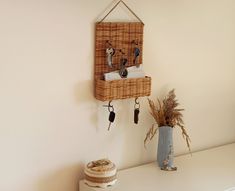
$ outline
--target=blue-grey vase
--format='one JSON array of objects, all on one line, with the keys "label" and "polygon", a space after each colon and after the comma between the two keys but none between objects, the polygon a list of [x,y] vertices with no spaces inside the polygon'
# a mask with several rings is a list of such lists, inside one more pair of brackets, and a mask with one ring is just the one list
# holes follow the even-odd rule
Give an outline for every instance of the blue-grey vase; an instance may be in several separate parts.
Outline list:
[{"label": "blue-grey vase", "polygon": [[159,165],[160,168],[164,170],[172,170],[176,167],[172,166],[174,165],[174,159],[173,140],[173,128],[169,126],[161,126],[163,127],[159,127],[159,137],[158,144],[157,157],[157,161]]}]

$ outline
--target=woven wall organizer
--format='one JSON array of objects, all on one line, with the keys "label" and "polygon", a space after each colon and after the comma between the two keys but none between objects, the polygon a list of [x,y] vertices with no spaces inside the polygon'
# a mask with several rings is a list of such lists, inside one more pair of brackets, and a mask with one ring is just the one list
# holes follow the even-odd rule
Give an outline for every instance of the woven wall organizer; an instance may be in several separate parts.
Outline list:
[{"label": "woven wall organizer", "polygon": [[[119,69],[120,65],[120,60],[124,55],[127,60],[127,67],[136,65],[133,61],[135,59],[133,54],[135,46],[137,43],[141,53],[139,59],[140,64],[143,64],[143,34],[144,24],[141,20],[123,1],[119,1],[111,10],[101,21],[96,23],[95,32],[95,71],[94,75],[95,85],[95,95],[96,99],[103,101],[108,101],[120,99],[135,98],[146,96],[149,96],[151,92],[151,77],[146,76],[142,78],[124,78],[119,80],[105,81],[104,78],[104,73],[112,72]],[[120,3],[123,3],[127,8],[140,22],[103,22],[104,20]],[[106,50],[108,46],[115,47],[116,52],[112,60],[113,66],[111,69],[107,64],[107,59]]]}]

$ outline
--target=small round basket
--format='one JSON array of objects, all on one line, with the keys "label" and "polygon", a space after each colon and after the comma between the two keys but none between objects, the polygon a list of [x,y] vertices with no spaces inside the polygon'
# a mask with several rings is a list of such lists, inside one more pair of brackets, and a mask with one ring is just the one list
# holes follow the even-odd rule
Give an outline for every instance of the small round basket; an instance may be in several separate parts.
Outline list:
[{"label": "small round basket", "polygon": [[117,180],[117,170],[115,164],[110,161],[111,160],[105,159],[100,159],[102,160],[93,161],[88,163],[85,168],[85,183],[90,186],[94,187],[98,187],[105,188],[109,186],[111,186],[115,184]]}]

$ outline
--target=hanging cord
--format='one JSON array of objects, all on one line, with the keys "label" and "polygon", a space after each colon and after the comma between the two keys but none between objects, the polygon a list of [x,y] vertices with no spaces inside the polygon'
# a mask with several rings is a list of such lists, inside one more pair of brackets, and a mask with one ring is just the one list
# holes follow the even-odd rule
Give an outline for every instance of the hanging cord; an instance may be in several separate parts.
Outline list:
[{"label": "hanging cord", "polygon": [[99,23],[103,22],[112,11],[121,3],[123,3],[123,4],[136,18],[144,25],[143,21],[133,12],[135,11],[131,11],[133,10],[123,1],[122,0],[118,1],[118,3],[116,3],[112,9],[107,13],[101,21],[99,21]]}]

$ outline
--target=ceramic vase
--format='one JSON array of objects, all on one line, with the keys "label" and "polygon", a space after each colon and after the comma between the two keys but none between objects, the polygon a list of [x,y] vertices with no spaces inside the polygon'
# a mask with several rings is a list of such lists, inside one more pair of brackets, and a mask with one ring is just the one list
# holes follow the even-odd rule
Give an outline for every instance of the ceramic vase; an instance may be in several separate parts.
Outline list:
[{"label": "ceramic vase", "polygon": [[169,126],[161,126],[163,127],[159,127],[159,136],[158,145],[157,156],[157,160],[159,167],[163,170],[176,170],[176,167],[174,167],[174,159],[173,140],[173,128]]}]

